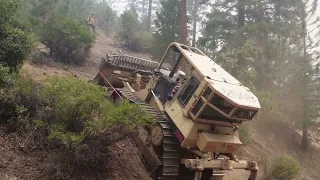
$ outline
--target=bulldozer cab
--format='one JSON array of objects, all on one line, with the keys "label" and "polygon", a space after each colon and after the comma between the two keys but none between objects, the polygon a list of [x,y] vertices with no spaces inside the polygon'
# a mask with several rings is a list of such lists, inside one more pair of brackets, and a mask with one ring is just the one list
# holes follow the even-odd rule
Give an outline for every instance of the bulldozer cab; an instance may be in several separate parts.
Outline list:
[{"label": "bulldozer cab", "polygon": [[169,99],[171,99],[173,95],[172,94],[172,90],[178,86],[180,87],[185,80],[185,72],[181,70],[180,71],[181,67],[180,65],[183,58],[183,56],[179,49],[174,46],[172,48],[168,49],[168,50],[163,60],[162,67],[159,66],[155,71],[155,75],[157,79],[157,83],[154,88],[153,90],[155,94],[160,100],[163,104]]},{"label": "bulldozer cab", "polygon": [[190,47],[177,43],[172,43],[168,48],[157,69],[155,75],[156,79],[156,84],[153,90],[155,94],[165,106],[166,109],[181,111],[186,118],[191,118],[194,122],[208,124],[214,124],[235,127],[245,121],[252,120],[260,108],[259,102],[255,95],[247,88],[225,71],[213,61],[196,48]]}]

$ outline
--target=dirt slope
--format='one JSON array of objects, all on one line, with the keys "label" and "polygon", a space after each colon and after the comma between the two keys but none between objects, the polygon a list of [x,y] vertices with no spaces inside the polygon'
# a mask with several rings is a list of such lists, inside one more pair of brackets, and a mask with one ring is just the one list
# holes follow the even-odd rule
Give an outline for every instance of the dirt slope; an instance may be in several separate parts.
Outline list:
[{"label": "dirt slope", "polygon": [[[288,128],[270,123],[264,124],[260,122],[253,122],[253,140],[251,144],[244,148],[241,152],[240,157],[250,160],[254,160],[258,161],[261,170],[258,179],[263,179],[265,171],[265,166],[266,159],[271,159],[272,157],[285,152],[295,155],[301,162],[304,167],[301,174],[300,180],[317,180],[320,175],[320,150],[314,150],[306,154],[299,150],[298,145],[292,141],[291,132]],[[10,137],[0,134],[0,180],[19,179],[27,180],[36,179],[46,179],[47,175],[44,172],[52,167],[53,163],[52,161],[54,153],[45,152],[42,150],[37,150],[29,153],[25,153],[18,150],[17,145],[8,143],[14,137]],[[122,52],[128,55],[136,56],[142,58],[149,59],[149,55],[145,54],[137,53],[122,49],[114,39],[107,37],[100,33],[92,50],[90,59],[85,65],[80,67],[60,65],[33,65],[26,62],[21,71],[23,75],[28,76],[36,80],[39,80],[48,76],[59,75],[63,76],[70,75],[88,79],[93,79],[98,71],[100,61],[107,53],[118,52]],[[122,180],[132,180],[136,179],[147,180],[151,179],[140,158],[139,151],[129,138],[117,143],[111,150],[112,154],[108,163],[110,168],[106,170],[109,175],[109,179]],[[227,174],[225,180],[244,180],[248,178],[248,172],[242,171],[235,171]],[[61,175],[60,179],[70,179]]]},{"label": "dirt slope", "polygon": [[[55,153],[51,151],[47,152],[41,149],[26,152],[21,150],[21,142],[17,142],[15,135],[0,134],[0,180],[38,180],[49,179],[50,174],[46,174],[54,167],[54,161]],[[33,79],[37,81],[41,80],[49,76],[75,76],[89,80],[93,79],[97,73],[100,61],[106,54],[122,49],[113,45],[114,41],[110,38],[99,34],[96,42],[92,50],[90,60],[83,66],[65,66],[67,65],[45,63],[35,65],[27,61],[23,66],[21,70],[22,75]],[[147,180],[151,179],[141,160],[139,152],[129,137],[117,143],[112,147],[110,148],[111,154],[109,161],[107,162],[109,168],[105,170],[108,172],[108,179],[117,180],[131,180],[140,179]],[[148,58],[148,55],[131,52],[126,53],[143,58]],[[66,180],[70,180],[71,178],[59,173],[58,172],[57,179]]]},{"label": "dirt slope", "polygon": [[[320,150],[315,146],[310,147],[307,152],[303,151],[300,146],[301,141],[301,137],[297,138],[297,134],[290,128],[289,128],[287,124],[279,122],[265,121],[266,122],[253,121],[252,124],[253,142],[248,146],[244,148],[244,152],[245,156],[251,158],[255,158],[259,163],[261,170],[260,176],[263,177],[266,171],[265,166],[266,160],[270,160],[280,154],[287,153],[293,156],[300,161],[302,168],[300,175],[299,180],[320,180]],[[313,140],[312,143],[316,143]]]}]

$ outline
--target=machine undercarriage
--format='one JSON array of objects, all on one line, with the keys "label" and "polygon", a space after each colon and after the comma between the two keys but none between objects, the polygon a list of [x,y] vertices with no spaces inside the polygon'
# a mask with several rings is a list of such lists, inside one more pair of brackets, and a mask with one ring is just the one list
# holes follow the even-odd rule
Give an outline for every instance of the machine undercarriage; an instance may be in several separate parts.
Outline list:
[{"label": "machine undercarriage", "polygon": [[[257,176],[258,167],[255,161],[238,160],[234,153],[218,149],[219,152],[210,152],[209,148],[222,144],[228,149],[236,148],[231,145],[239,145],[230,141],[230,137],[235,138],[239,136],[227,134],[229,136],[222,135],[206,132],[202,129],[198,129],[196,138],[198,138],[197,143],[198,148],[188,146],[183,144],[192,144],[193,136],[189,140],[185,133],[185,129],[178,125],[176,119],[179,116],[173,116],[169,110],[170,104],[162,98],[163,94],[161,90],[165,87],[174,88],[169,84],[161,83],[161,78],[155,78],[161,71],[155,70],[159,65],[159,63],[128,56],[113,56],[107,55],[107,58],[101,61],[100,69],[98,74],[94,80],[100,85],[107,86],[109,91],[110,96],[115,102],[120,99],[125,99],[140,106],[147,113],[153,116],[155,120],[155,124],[150,130],[142,127],[132,137],[140,150],[146,164],[154,179],[159,179],[210,180],[210,179],[223,180],[226,171],[231,171],[234,169],[242,169],[252,171],[248,180],[254,180]],[[189,119],[184,122],[191,124],[190,115],[185,115]],[[163,66],[162,72],[170,71],[169,68]],[[212,141],[213,137],[222,137],[217,141]],[[233,128],[233,132],[237,134],[237,128]],[[203,90],[200,92],[204,95],[207,90]],[[198,126],[195,122],[192,127]],[[196,106],[197,102],[195,102],[192,107]],[[210,127],[216,127],[216,125],[210,125]],[[228,131],[222,128],[220,131]],[[161,88],[156,89],[161,84]],[[194,109],[190,109],[191,114]],[[171,103],[175,101],[171,100],[170,98]],[[199,140],[201,138],[206,140]],[[178,79],[179,73],[176,78]]]}]

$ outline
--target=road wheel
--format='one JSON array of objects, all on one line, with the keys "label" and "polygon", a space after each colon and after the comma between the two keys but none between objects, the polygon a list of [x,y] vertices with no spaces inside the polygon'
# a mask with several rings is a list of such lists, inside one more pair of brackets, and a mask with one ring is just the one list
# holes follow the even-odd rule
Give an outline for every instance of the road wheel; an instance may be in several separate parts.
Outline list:
[{"label": "road wheel", "polygon": [[151,141],[153,146],[157,147],[161,145],[163,141],[163,135],[164,137],[162,128],[158,123],[152,128],[151,133]]}]

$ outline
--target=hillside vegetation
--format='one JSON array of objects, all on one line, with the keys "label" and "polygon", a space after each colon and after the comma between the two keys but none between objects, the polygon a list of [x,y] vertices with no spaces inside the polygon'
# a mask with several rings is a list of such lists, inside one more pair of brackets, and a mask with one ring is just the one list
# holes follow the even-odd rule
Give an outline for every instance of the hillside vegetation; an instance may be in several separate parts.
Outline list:
[{"label": "hillside vegetation", "polygon": [[[170,43],[176,41],[195,45],[248,87],[258,96],[262,109],[257,117],[250,123],[240,127],[240,136],[245,145],[237,154],[244,159],[252,159],[258,161],[260,168],[259,179],[319,179],[320,160],[318,155],[320,151],[319,126],[320,109],[319,105],[320,93],[320,67],[318,47],[319,25],[316,0],[307,2],[301,0],[287,1],[267,1],[233,0],[229,1],[165,0],[160,2],[156,0],[130,1],[122,13],[113,1],[73,0],[0,0],[0,143],[2,152],[0,156],[0,179],[8,179],[13,176],[22,179],[129,179],[150,178],[148,172],[141,161],[139,152],[128,136],[139,126],[151,126],[153,121],[140,108],[125,101],[115,105],[105,99],[106,90],[88,82],[95,76],[99,67],[99,61],[108,53],[126,54],[159,60]],[[97,33],[93,32],[85,22],[90,13],[95,11]],[[236,171],[227,175],[232,179],[248,177],[244,174]]]}]

